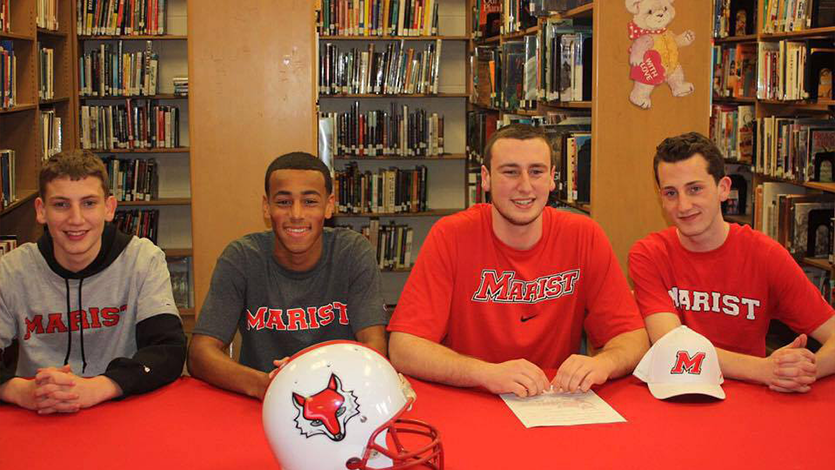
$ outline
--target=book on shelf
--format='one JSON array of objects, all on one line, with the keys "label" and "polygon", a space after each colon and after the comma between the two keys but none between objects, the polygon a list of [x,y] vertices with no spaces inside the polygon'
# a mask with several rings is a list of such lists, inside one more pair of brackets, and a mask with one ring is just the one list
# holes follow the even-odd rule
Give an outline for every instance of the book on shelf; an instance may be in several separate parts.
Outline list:
[{"label": "book on shelf", "polygon": [[107,169],[111,192],[118,201],[151,201],[159,198],[158,194],[159,166],[155,158],[143,159],[122,159],[111,156],[103,159]]},{"label": "book on shelf", "polygon": [[483,163],[484,150],[486,143],[497,129],[498,125],[498,114],[481,110],[467,111],[466,151],[470,162],[479,166]]},{"label": "book on shelf", "polygon": [[192,286],[192,257],[184,257],[180,258],[167,259],[167,262],[174,300],[178,309],[189,309],[194,307],[194,296]]},{"label": "book on shelf", "polygon": [[328,42],[324,45],[319,56],[319,91],[320,95],[341,94],[438,94],[442,40],[437,40],[427,43],[422,51],[406,46],[404,39],[383,44],[371,43],[365,48],[342,49],[336,44]]},{"label": "book on shelf", "polygon": [[344,169],[335,171],[334,186],[337,212],[343,214],[373,214],[414,213],[427,211],[427,184],[428,172],[426,166],[419,165],[412,169],[392,168],[380,169],[376,172],[360,170],[357,162],[348,162]]},{"label": "book on shelf", "polygon": [[125,104],[113,105],[82,105],[80,111],[81,144],[84,149],[108,150],[117,149],[135,149],[176,148],[180,147],[180,109],[176,106],[157,105],[156,100],[126,98]]},{"label": "book on shelf", "polygon": [[438,34],[438,18],[439,0],[321,0],[321,8],[318,12],[317,31],[319,35],[358,36],[429,36]]},{"label": "book on shelf", "polygon": [[484,39],[496,36],[501,34],[502,24],[502,0],[475,0],[473,3],[473,19],[472,23],[473,31],[473,37]]},{"label": "book on shelf", "polygon": [[38,96],[42,100],[49,100],[54,99],[54,49],[42,46],[39,41],[37,45],[39,56]]},{"label": "book on shelf", "polygon": [[712,140],[726,159],[749,163],[753,161],[754,144],[756,124],[755,117],[755,105],[750,105],[716,104],[712,106],[709,124],[709,134]]},{"label": "book on shelf", "polygon": [[540,85],[539,98],[549,102],[590,101],[592,92],[592,39],[590,26],[576,24],[570,19],[557,19],[549,18],[544,24],[544,30],[538,32],[540,56]]},{"label": "book on shelf", "polygon": [[172,78],[174,93],[174,95],[179,96],[188,96],[188,76],[184,77],[174,77]]},{"label": "book on shelf", "polygon": [[758,99],[779,100],[832,99],[831,82],[833,65],[833,54],[835,54],[835,42],[830,39],[815,38],[804,40],[784,40],[776,42],[759,42],[757,59],[758,75],[757,95]]},{"label": "book on shelf", "polygon": [[756,33],[757,9],[757,0],[714,0],[714,25],[713,30],[715,38],[722,38],[748,35]]},{"label": "book on shelf", "polygon": [[17,105],[17,58],[15,54],[13,41],[9,40],[2,40],[0,43],[0,108],[8,108]]},{"label": "book on shelf", "polygon": [[523,31],[536,25],[537,21],[536,17],[531,14],[531,2],[528,0],[503,0],[503,17],[502,34],[510,34],[516,32]]},{"label": "book on shelf", "polygon": [[812,3],[819,3],[820,0],[763,0],[762,32],[767,34],[799,31],[811,28],[815,10]]},{"label": "book on shelf", "polygon": [[44,160],[46,160],[61,151],[63,146],[63,139],[62,118],[56,115],[55,109],[46,109],[41,111],[39,118],[41,140],[41,154]]},{"label": "book on shelf", "polygon": [[812,117],[787,117],[765,116],[757,120],[757,129],[756,150],[753,164],[755,172],[769,176],[788,179],[803,183],[809,181],[832,182],[833,167],[832,163],[835,150],[835,120]]},{"label": "book on shelf", "polygon": [[523,87],[525,82],[525,65],[526,61],[525,52],[525,42],[521,41],[510,41],[502,44],[502,83],[501,87],[502,105],[502,109],[508,111],[513,111],[521,108],[525,108],[524,103]]},{"label": "book on shelf", "polygon": [[807,0],[807,2],[811,2],[813,10],[811,16],[813,28],[819,28],[835,26],[835,0]]},{"label": "book on shelf", "polygon": [[78,36],[155,35],[164,35],[166,31],[166,5],[169,0],[76,0],[76,27]]},{"label": "book on shelf", "polygon": [[15,151],[10,149],[0,150],[0,209],[4,209],[17,200],[16,191],[16,186]]},{"label": "book on shelf", "polygon": [[412,266],[412,247],[414,236],[414,230],[406,224],[397,224],[393,221],[388,224],[380,224],[379,219],[370,219],[369,224],[361,227],[361,232],[369,241],[375,251],[379,270],[392,270],[407,269]]},{"label": "book on shelf", "polygon": [[500,56],[499,49],[494,46],[477,46],[470,58],[473,72],[472,77],[473,83],[470,101],[473,103],[486,108],[496,108],[500,107],[499,96],[497,92],[500,67],[499,68]]},{"label": "book on shelf", "polygon": [[593,2],[590,0],[530,0],[530,13],[536,17],[551,16],[557,13],[561,13]]},{"label": "book on shelf", "polygon": [[11,15],[10,6],[11,0],[0,0],[0,32],[10,32],[11,28]]},{"label": "book on shelf", "polygon": [[555,174],[556,188],[553,195],[564,201],[581,204],[590,202],[591,154],[591,117],[583,116],[565,118],[553,124],[549,123],[542,126],[551,141],[552,150],[556,160],[556,169]]},{"label": "book on shelf", "polygon": [[126,50],[124,41],[120,40],[115,43],[100,43],[93,49],[86,52],[79,58],[79,77],[80,97],[145,96],[156,95],[158,90],[159,56],[153,49],[153,41],[146,41],[144,50],[132,51]]},{"label": "book on shelf", "polygon": [[18,237],[15,235],[0,235],[0,257],[14,249],[18,247]]},{"label": "book on shelf", "polygon": [[37,27],[53,31],[57,31],[59,29],[58,16],[57,18],[59,0],[36,0],[36,21]]},{"label": "book on shelf", "polygon": [[405,105],[398,106],[391,102],[388,110],[373,110],[361,112],[359,101],[355,101],[348,112],[336,112],[320,113],[320,125],[324,125],[327,130],[321,137],[331,140],[323,142],[333,156],[377,157],[383,156],[400,157],[421,157],[442,155],[444,151],[444,117],[437,113],[431,113],[419,108],[415,109]]},{"label": "book on shelf", "polygon": [[775,240],[779,240],[779,197],[782,195],[805,195],[807,192],[806,188],[789,183],[775,182],[764,182],[757,187],[757,210],[755,213],[755,229],[759,230]]},{"label": "book on shelf", "polygon": [[117,210],[114,218],[114,222],[119,230],[125,233],[142,238],[148,238],[156,245],[157,241],[159,222],[159,210],[155,209],[133,209],[131,210]]},{"label": "book on shelf", "polygon": [[750,196],[753,183],[753,175],[748,165],[740,165],[730,164],[726,166],[726,175],[731,181],[731,186],[727,200],[722,202],[721,207],[723,215],[729,215],[738,216],[750,214],[751,208],[753,201]]},{"label": "book on shelf", "polygon": [[737,44],[722,44],[713,46],[713,95],[718,97],[753,98],[757,95],[757,45],[753,43],[739,43]]}]

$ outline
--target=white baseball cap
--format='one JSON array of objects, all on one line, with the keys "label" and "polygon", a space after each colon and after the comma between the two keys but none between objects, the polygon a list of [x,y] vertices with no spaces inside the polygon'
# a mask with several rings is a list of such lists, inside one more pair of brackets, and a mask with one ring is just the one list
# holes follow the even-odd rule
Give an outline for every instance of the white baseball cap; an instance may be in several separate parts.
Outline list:
[{"label": "white baseball cap", "polygon": [[655,398],[662,399],[685,394],[702,394],[721,399],[725,399],[725,394],[720,385],[723,380],[715,348],[707,338],[685,326],[681,326],[667,333],[652,346],[639,363],[633,374],[648,384],[650,391]]}]

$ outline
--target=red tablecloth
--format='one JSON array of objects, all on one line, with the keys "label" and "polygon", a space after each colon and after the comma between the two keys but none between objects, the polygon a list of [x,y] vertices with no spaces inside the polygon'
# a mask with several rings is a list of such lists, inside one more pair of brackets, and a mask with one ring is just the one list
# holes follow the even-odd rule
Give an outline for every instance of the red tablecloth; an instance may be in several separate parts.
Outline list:
[{"label": "red tablecloth", "polygon": [[[732,381],[725,381],[726,401],[696,398],[674,401],[657,401],[639,381],[631,377],[606,384],[596,392],[626,418],[627,423],[526,429],[498,397],[477,391],[459,389],[412,380],[418,399],[410,415],[438,426],[444,442],[447,470],[547,468],[668,468],[683,469],[728,468],[835,469],[835,377],[818,382],[809,394],[789,395],[772,392],[764,387]],[[105,468],[250,469],[277,468],[262,431],[260,402],[219,390],[195,379],[185,378],[156,392],[106,404],[71,415],[42,416],[7,405],[0,405],[0,469],[101,469]]]}]

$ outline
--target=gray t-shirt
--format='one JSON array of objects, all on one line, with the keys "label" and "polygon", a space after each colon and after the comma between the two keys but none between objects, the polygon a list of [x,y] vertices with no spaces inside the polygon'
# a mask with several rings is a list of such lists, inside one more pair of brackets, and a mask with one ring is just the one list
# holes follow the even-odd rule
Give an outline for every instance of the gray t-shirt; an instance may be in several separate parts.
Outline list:
[{"label": "gray t-shirt", "polygon": [[380,289],[380,275],[370,243],[360,234],[345,228],[325,228],[322,236],[323,244],[322,257],[311,270],[304,272],[290,271],[281,266],[274,257],[275,236],[272,231],[249,234],[229,244],[219,258],[213,274],[210,289],[193,333],[215,337],[228,345],[238,328],[242,337],[240,364],[266,372],[274,368],[272,361],[291,355],[308,346],[329,340],[340,339],[354,340],[356,332],[370,326],[388,324]]}]

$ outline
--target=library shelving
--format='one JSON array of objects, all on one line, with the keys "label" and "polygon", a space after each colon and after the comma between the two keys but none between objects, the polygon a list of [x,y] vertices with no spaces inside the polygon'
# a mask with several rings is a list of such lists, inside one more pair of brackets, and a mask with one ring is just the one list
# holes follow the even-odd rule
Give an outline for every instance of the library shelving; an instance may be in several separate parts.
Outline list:
[{"label": "library shelving", "polygon": [[[72,6],[70,2],[59,2],[55,17],[50,22],[49,28],[37,25],[37,0],[22,0],[11,3],[11,31],[0,33],[0,41],[10,41],[17,61],[15,78],[17,95],[13,106],[6,108],[0,107],[0,150],[13,150],[15,155],[15,174],[16,198],[9,202],[0,212],[0,234],[17,235],[19,243],[36,241],[43,229],[36,223],[33,202],[37,194],[37,178],[43,159],[48,156],[49,150],[44,149],[45,136],[57,149],[68,149],[73,145],[74,116],[71,109],[73,82],[73,64],[71,36],[73,24],[72,19]],[[47,61],[41,61],[40,49],[50,49],[51,66],[46,68]],[[42,83],[50,89],[52,96],[42,97],[40,89]],[[59,142],[58,135],[63,135],[63,139]],[[49,125],[43,127],[44,119]]]},{"label": "library shelving", "polygon": [[[320,34],[316,36],[320,58],[331,48],[344,54],[356,49],[358,57],[372,49],[376,53],[387,52],[387,58],[412,48],[415,59],[419,53],[425,54],[441,49],[437,64],[429,64],[430,68],[437,69],[436,88],[432,93],[381,93],[334,93],[330,90],[320,90],[317,99],[317,110],[324,116],[335,113],[349,114],[357,129],[356,115],[375,111],[386,112],[386,118],[396,123],[395,113],[402,118],[404,112],[424,111],[429,120],[434,112],[443,118],[443,153],[435,154],[431,150],[432,142],[427,142],[427,156],[400,154],[401,145],[384,155],[369,156],[367,152],[336,152],[333,158],[335,171],[340,172],[354,164],[358,171],[375,173],[390,169],[411,170],[418,164],[427,167],[426,205],[429,210],[418,212],[387,212],[337,213],[334,218],[337,225],[347,225],[358,231],[372,219],[378,219],[379,225],[384,226],[396,220],[399,225],[406,224],[415,231],[410,262],[415,260],[421,244],[433,223],[440,217],[458,212],[467,206],[466,177],[465,131],[468,72],[466,53],[469,42],[470,0],[437,0],[437,35],[346,35]],[[409,269],[394,269],[384,269],[383,292],[386,302],[395,304]],[[437,137],[435,130],[420,129],[424,142]],[[317,58],[318,76],[321,81],[325,76]],[[390,127],[386,123],[386,142],[392,136]],[[324,12],[320,12],[320,22],[325,23]],[[411,127],[410,134],[417,130]],[[351,111],[358,107],[358,113]]]}]

